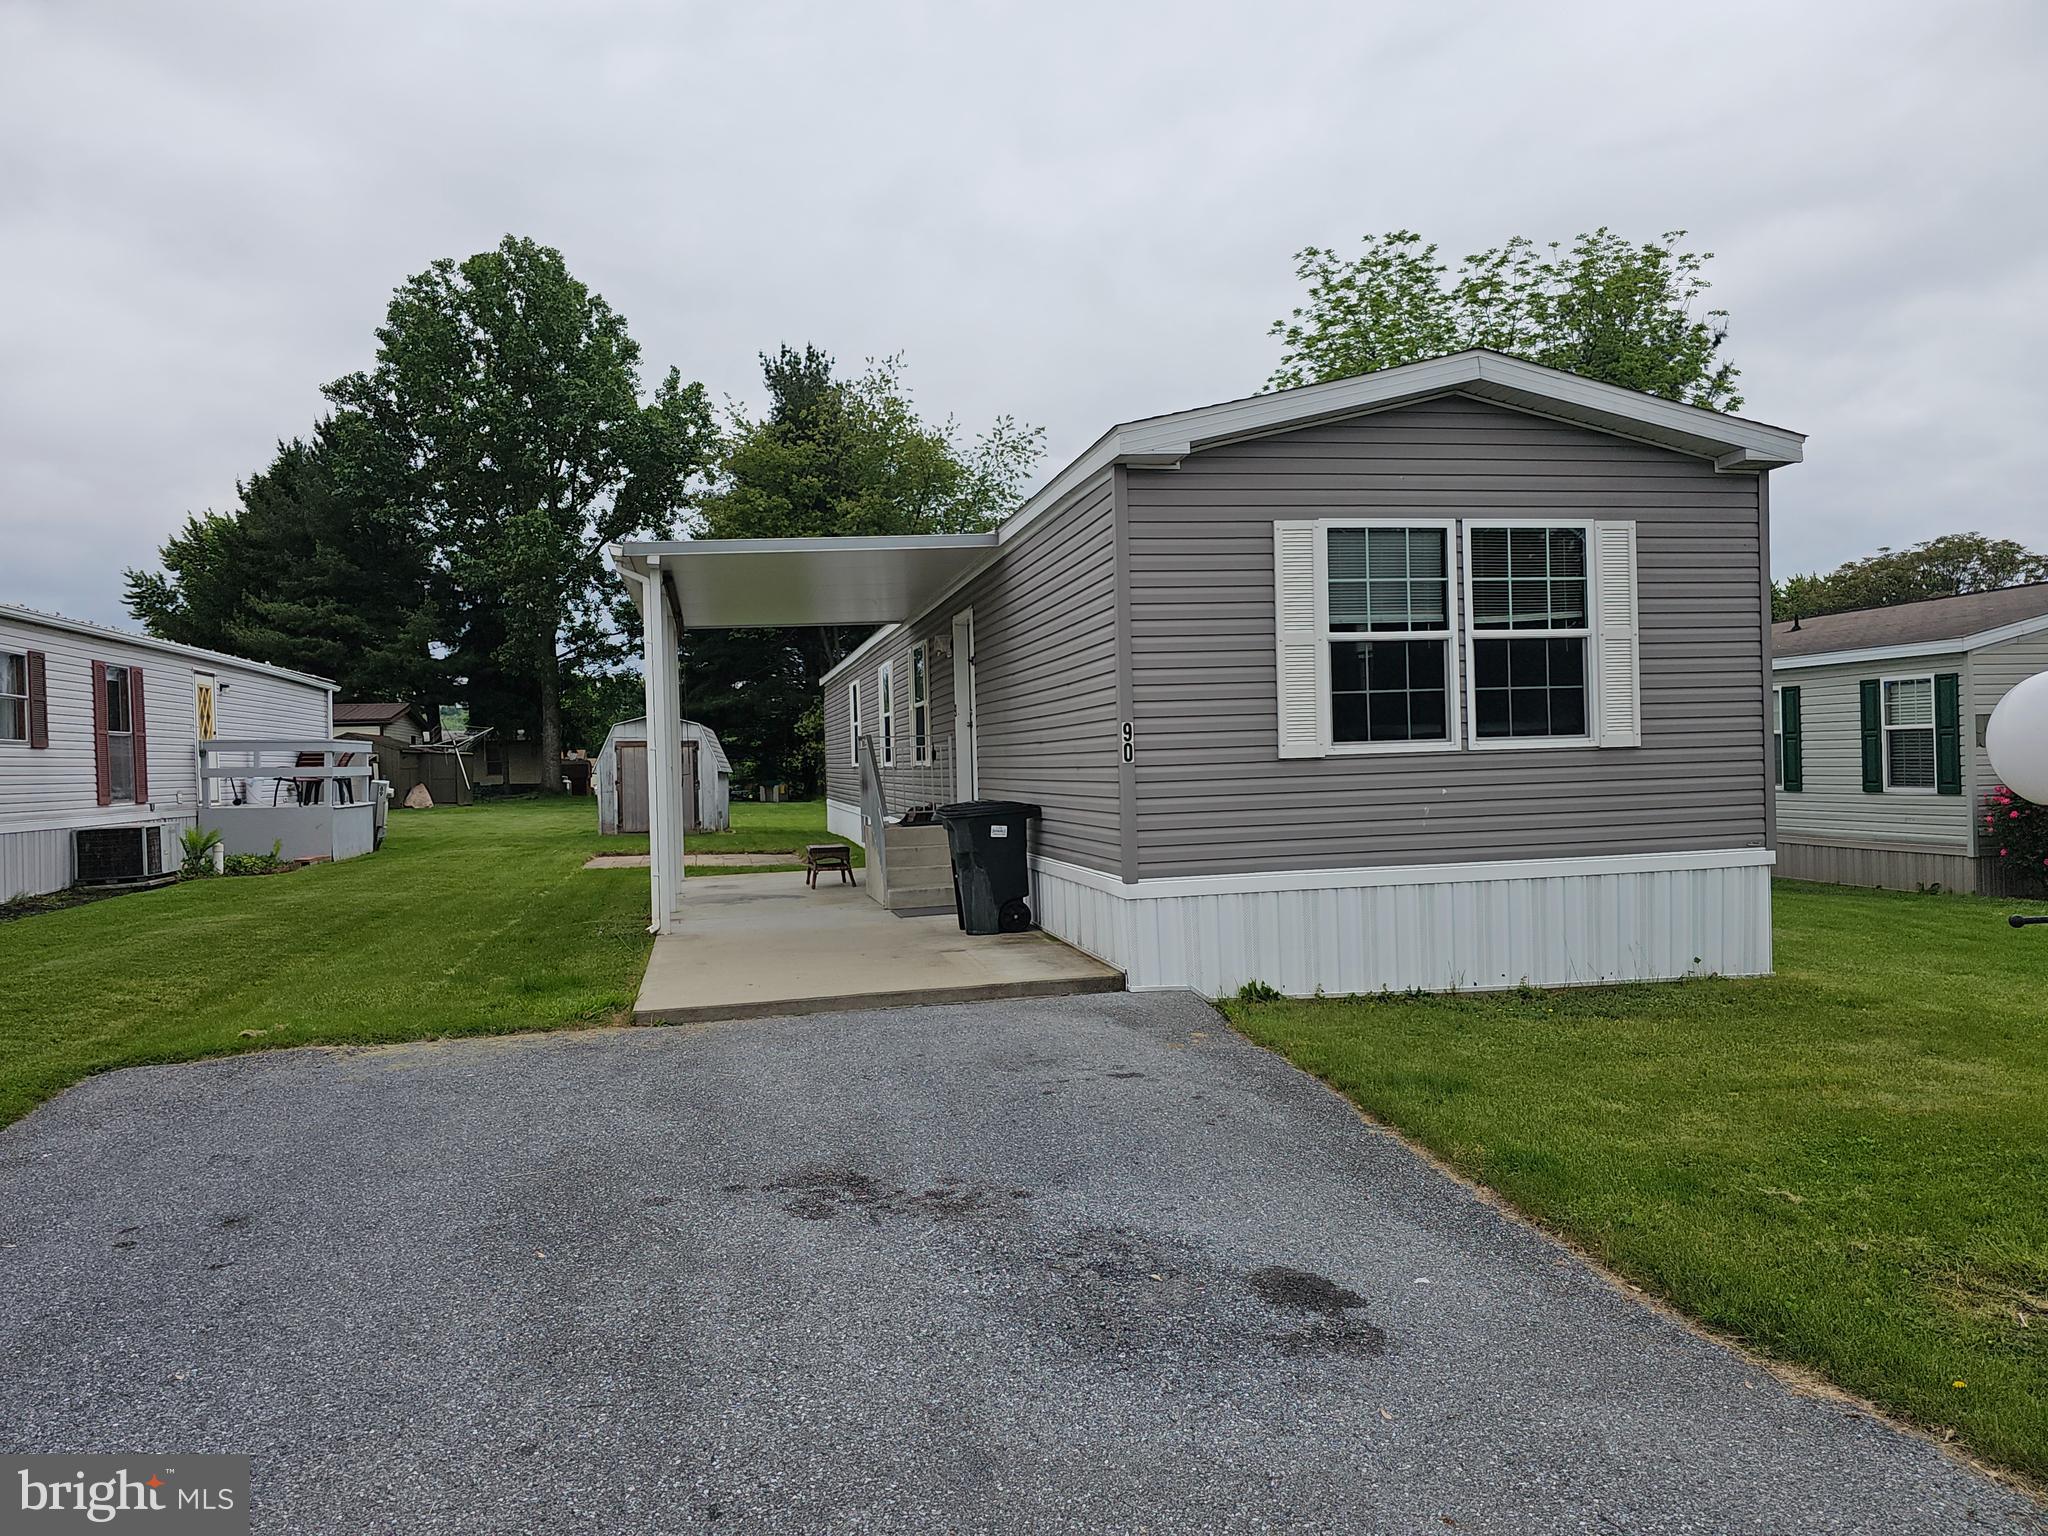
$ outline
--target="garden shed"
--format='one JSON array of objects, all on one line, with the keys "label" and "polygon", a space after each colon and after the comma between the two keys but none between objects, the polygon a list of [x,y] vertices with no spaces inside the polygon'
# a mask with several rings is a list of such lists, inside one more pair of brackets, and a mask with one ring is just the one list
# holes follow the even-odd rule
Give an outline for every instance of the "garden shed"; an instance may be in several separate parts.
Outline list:
[{"label": "garden shed", "polygon": [[[641,717],[620,722],[611,729],[598,755],[595,775],[601,834],[645,834],[649,829],[646,719]],[[699,722],[680,721],[684,790],[683,803],[693,811],[687,831],[725,831],[730,825],[731,766],[714,731]]]}]

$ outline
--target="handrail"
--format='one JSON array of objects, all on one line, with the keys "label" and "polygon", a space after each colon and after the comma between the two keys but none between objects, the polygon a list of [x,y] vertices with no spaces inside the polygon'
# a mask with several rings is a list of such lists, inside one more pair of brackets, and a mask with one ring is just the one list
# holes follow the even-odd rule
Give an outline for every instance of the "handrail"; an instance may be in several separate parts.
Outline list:
[{"label": "handrail", "polygon": [[240,738],[213,737],[197,742],[202,754],[223,751],[246,752],[284,751],[299,752],[355,753],[371,751],[371,744],[364,739]]},{"label": "handrail", "polygon": [[202,779],[219,780],[242,779],[366,779],[374,776],[374,769],[369,763],[341,766],[298,766],[286,764],[203,767],[200,771]]}]

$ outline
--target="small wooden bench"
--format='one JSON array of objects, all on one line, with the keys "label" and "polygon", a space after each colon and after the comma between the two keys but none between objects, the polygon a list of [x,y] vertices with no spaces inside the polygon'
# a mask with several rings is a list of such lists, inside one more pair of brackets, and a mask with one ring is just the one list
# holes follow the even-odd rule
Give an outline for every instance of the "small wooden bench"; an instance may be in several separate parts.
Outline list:
[{"label": "small wooden bench", "polygon": [[853,884],[850,847],[844,843],[811,844],[805,847],[806,881],[808,887],[815,890],[820,872],[835,870],[841,872],[844,884]]}]

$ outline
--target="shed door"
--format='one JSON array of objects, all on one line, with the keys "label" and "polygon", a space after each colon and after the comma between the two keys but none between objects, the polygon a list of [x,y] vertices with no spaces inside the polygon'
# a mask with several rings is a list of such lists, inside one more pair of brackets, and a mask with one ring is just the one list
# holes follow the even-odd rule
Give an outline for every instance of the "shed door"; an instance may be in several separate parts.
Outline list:
[{"label": "shed door", "polygon": [[642,741],[621,741],[617,744],[618,802],[618,831],[623,834],[635,833],[644,834],[649,831],[649,804],[646,742]]}]

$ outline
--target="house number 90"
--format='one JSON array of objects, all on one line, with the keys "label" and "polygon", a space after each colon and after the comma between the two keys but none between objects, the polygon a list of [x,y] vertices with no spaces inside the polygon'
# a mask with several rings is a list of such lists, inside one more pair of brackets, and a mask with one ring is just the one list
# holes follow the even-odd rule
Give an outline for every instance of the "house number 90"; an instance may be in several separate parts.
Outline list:
[{"label": "house number 90", "polygon": [[1132,722],[1124,721],[1121,726],[1121,739],[1120,754],[1122,763],[1134,763],[1134,727]]}]

